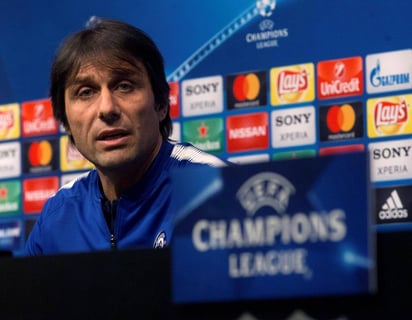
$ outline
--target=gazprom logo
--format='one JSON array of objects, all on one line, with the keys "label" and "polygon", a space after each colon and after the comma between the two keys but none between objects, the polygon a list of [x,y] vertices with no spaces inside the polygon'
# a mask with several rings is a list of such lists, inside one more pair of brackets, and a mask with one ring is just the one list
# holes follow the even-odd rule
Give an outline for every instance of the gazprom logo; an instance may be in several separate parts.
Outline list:
[{"label": "gazprom logo", "polygon": [[260,15],[264,17],[268,17],[272,15],[272,13],[276,6],[276,1],[274,0],[258,0],[256,3],[256,7]]},{"label": "gazprom logo", "polygon": [[367,93],[374,93],[387,92],[399,90],[407,90],[412,88],[412,49],[406,49],[404,50],[393,51],[367,55],[366,60],[367,84]]},{"label": "gazprom logo", "polygon": [[240,203],[249,216],[254,216],[257,211],[262,207],[267,206],[272,208],[279,213],[284,213],[289,203],[289,199],[292,194],[295,193],[295,188],[287,179],[280,175],[273,172],[261,172],[251,177],[241,185],[236,195]]}]

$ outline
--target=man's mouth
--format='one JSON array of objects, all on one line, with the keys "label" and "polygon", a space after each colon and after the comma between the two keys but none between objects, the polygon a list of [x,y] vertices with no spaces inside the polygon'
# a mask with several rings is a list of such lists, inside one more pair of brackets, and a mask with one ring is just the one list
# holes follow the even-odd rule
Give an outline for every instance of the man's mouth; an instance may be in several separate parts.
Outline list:
[{"label": "man's mouth", "polygon": [[127,135],[127,133],[123,131],[119,131],[117,130],[118,131],[105,132],[100,134],[97,138],[97,140],[104,141],[111,140],[115,140],[123,137]]}]

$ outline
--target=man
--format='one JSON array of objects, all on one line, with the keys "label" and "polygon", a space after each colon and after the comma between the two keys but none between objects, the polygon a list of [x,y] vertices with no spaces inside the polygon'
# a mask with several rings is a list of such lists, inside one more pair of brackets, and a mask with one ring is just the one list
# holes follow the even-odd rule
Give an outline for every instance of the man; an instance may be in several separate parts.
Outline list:
[{"label": "man", "polygon": [[169,111],[169,87],[165,76],[163,59],[154,42],[142,31],[130,25],[118,21],[98,19],[93,25],[69,37],[59,50],[52,65],[50,91],[55,118],[63,125],[71,141],[83,156],[93,163],[95,168],[61,189],[46,202],[26,244],[26,254],[33,255],[80,252],[116,248],[162,247],[170,243],[173,227],[173,211],[171,207],[171,183],[169,175],[174,168],[202,165],[223,166],[226,162],[213,155],[204,152],[188,144],[172,143],[169,139],[172,127]]}]

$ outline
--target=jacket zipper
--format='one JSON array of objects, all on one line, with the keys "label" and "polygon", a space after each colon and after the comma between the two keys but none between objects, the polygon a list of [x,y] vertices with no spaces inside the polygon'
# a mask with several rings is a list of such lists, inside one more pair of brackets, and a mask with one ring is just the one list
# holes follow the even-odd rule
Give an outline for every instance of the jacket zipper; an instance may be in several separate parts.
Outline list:
[{"label": "jacket zipper", "polygon": [[115,224],[117,209],[117,201],[112,201],[114,202],[110,202],[110,239],[111,249],[113,249],[113,250],[117,248],[117,243],[115,235]]},{"label": "jacket zipper", "polygon": [[109,202],[111,201],[105,200],[104,199],[103,208],[104,214],[109,229],[110,237],[110,246],[112,250],[118,249],[117,248],[117,241],[115,235],[115,224],[117,209],[117,201]]}]

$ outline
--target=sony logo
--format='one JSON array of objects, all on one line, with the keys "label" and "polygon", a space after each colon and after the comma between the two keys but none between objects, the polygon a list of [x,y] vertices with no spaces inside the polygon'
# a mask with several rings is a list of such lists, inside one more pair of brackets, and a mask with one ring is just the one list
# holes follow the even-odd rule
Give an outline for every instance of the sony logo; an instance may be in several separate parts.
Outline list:
[{"label": "sony logo", "polygon": [[411,146],[402,146],[398,147],[393,147],[379,148],[373,149],[372,154],[374,160],[384,159],[401,158],[407,157],[411,155],[410,154]]}]

